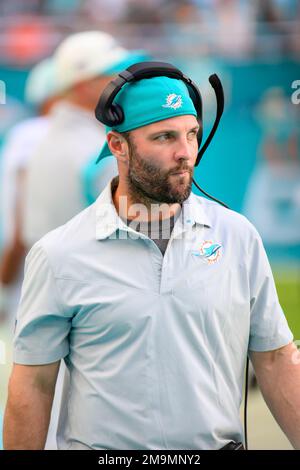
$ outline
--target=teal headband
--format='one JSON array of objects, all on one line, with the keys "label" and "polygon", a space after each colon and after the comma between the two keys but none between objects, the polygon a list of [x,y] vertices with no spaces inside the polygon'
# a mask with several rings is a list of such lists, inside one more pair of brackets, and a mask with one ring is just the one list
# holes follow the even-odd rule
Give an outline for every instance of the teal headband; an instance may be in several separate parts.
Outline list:
[{"label": "teal headband", "polygon": [[[120,105],[124,112],[125,118],[123,122],[113,128],[106,126],[106,134],[112,130],[120,132],[126,132],[132,130],[160,121],[174,117],[184,115],[193,115],[197,118],[197,113],[184,81],[163,76],[146,79],[144,79],[131,83],[125,84],[116,97],[114,102]],[[96,162],[97,163],[104,157],[111,155],[107,142],[106,141]]]}]

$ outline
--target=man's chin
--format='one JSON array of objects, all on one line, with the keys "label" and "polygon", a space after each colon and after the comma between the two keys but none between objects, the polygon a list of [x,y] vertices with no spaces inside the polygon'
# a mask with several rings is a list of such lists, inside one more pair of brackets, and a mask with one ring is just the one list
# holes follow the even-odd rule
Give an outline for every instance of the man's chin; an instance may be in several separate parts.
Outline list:
[{"label": "man's chin", "polygon": [[189,196],[191,192],[192,186],[192,179],[189,172],[181,176],[175,175],[169,175],[169,179],[156,188],[158,189],[156,191],[154,181],[151,189],[142,185],[138,182],[132,178],[129,178],[130,185],[133,190],[133,194],[141,196],[158,203],[165,203],[169,204],[180,203],[184,202]]},{"label": "man's chin", "polygon": [[181,175],[172,175],[173,181],[171,179],[170,184],[170,194],[174,195],[174,197],[178,197],[180,199],[184,198],[183,200],[189,196],[191,192],[192,186],[192,181],[191,177],[189,173],[185,173]]},{"label": "man's chin", "polygon": [[185,189],[181,191],[178,191],[170,192],[167,197],[168,201],[164,201],[164,202],[173,203],[182,203],[190,196],[191,192],[191,186],[187,187],[185,187]]}]

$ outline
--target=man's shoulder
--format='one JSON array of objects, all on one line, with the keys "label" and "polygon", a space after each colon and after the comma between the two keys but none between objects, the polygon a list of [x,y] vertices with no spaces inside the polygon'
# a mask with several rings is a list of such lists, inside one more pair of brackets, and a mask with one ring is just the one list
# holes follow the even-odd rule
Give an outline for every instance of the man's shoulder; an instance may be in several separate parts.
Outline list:
[{"label": "man's shoulder", "polygon": [[240,213],[232,209],[224,207],[219,203],[197,195],[193,193],[193,200],[194,204],[199,205],[202,209],[208,218],[211,222],[212,226],[217,228],[225,232],[233,232],[237,235],[245,236],[249,236],[251,238],[255,238],[259,237],[257,230],[247,217]]},{"label": "man's shoulder", "polygon": [[85,248],[95,237],[94,208],[94,204],[93,204],[80,212],[66,223],[49,232],[34,244],[31,251],[41,248],[47,257],[50,264],[58,268],[70,260],[72,256]]}]

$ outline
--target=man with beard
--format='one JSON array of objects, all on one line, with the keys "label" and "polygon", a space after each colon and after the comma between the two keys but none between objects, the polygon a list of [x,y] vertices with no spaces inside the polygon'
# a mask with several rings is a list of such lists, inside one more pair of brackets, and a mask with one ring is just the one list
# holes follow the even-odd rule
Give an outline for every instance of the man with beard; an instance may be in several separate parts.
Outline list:
[{"label": "man with beard", "polygon": [[59,361],[63,357],[70,372],[70,388],[60,420],[59,449],[220,449],[232,441],[242,442],[244,438],[239,416],[246,355],[250,356],[266,399],[276,418],[295,447],[300,449],[299,390],[300,380],[299,361],[292,361],[297,350],[278,300],[270,267],[259,234],[244,216],[191,193],[192,174],[198,151],[197,132],[202,123],[197,121],[197,113],[185,84],[180,80],[164,77],[155,77],[128,84],[116,96],[126,115],[123,123],[107,130],[107,142],[99,158],[113,154],[117,160],[119,176],[111,181],[95,202],[66,224],[51,232],[36,243],[27,257],[25,278],[15,335],[14,368],[12,373],[4,427],[4,445],[6,449],[26,448],[42,449],[44,444]]},{"label": "man with beard", "polygon": [[[181,212],[181,205],[189,196],[191,192],[193,169],[197,152],[197,134],[199,126],[195,117],[191,115],[164,120],[163,127],[161,122],[150,124],[145,128],[136,129],[121,136],[114,132],[108,135],[108,140],[114,152],[123,152],[123,145],[127,146],[128,164],[122,159],[119,164],[120,176],[113,179],[112,186],[117,185],[117,189],[112,196],[119,215],[129,227],[145,234],[153,240],[158,246],[163,255],[166,249],[175,223]],[[182,147],[174,157],[169,153],[170,143],[179,140]],[[147,145],[151,141],[155,143],[160,153],[154,153],[152,148]]]}]

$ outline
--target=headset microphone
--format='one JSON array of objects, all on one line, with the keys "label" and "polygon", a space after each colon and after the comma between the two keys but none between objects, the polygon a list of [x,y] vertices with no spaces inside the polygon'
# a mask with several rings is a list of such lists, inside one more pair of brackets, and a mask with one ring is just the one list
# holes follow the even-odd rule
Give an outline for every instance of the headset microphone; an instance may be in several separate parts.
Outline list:
[{"label": "headset microphone", "polygon": [[215,73],[209,77],[209,81],[215,92],[217,104],[217,111],[215,121],[212,129],[202,148],[199,149],[197,159],[195,165],[196,167],[199,163],[203,155],[207,149],[213,138],[217,129],[224,110],[224,93],[223,89],[222,84],[219,78]]}]

